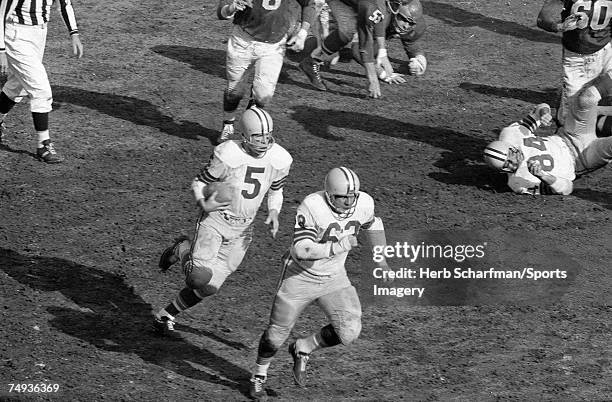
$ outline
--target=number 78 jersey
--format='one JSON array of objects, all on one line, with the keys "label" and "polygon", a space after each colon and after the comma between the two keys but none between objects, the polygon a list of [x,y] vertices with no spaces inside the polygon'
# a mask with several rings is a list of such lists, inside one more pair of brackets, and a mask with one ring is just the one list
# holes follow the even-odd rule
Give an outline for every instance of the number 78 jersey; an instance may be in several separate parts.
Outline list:
[{"label": "number 78 jersey", "polygon": [[[311,194],[306,197],[297,209],[293,244],[304,239],[310,239],[316,243],[337,242],[343,238],[351,235],[356,236],[361,228],[368,229],[375,219],[374,210],[374,202],[371,196],[364,192],[360,192],[352,215],[346,218],[341,218],[332,211],[325,197],[324,190]],[[300,260],[295,255],[294,249],[292,246],[290,252],[293,260],[302,268],[315,275],[330,275],[339,273],[344,271],[344,266],[348,252],[339,253],[332,256],[317,260]]]},{"label": "number 78 jersey", "polygon": [[244,150],[239,141],[226,141],[215,148],[210,160],[197,179],[207,184],[214,181],[218,181],[231,184],[235,191],[231,206],[226,212],[238,217],[249,218],[254,218],[268,190],[280,190],[284,185],[293,160],[290,154],[282,147],[275,143],[262,157],[253,157]]}]

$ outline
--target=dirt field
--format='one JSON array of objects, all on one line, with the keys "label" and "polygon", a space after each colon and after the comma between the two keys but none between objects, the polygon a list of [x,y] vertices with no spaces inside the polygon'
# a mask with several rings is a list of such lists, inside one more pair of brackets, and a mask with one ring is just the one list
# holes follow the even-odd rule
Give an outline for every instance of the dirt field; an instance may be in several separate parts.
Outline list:
[{"label": "dirt field", "polygon": [[[246,400],[251,367],[261,332],[265,327],[280,268],[279,259],[291,240],[294,210],[305,195],[320,188],[327,169],[342,164],[353,168],[361,177],[363,190],[373,195],[392,240],[487,243],[489,260],[498,268],[536,266],[543,270],[565,270],[567,278],[554,280],[423,281],[426,298],[403,297],[381,303],[367,296],[371,279],[362,258],[349,258],[348,271],[362,294],[363,332],[355,344],[319,351],[311,357],[309,388],[297,388],[290,377],[291,359],[283,346],[270,370],[267,392],[280,400],[610,400],[612,396],[612,272],[612,168],[603,169],[577,181],[573,196],[536,198],[513,195],[505,189],[503,176],[491,172],[481,161],[481,150],[504,126],[523,117],[536,102],[556,103],[560,85],[560,37],[539,30],[534,24],[541,1],[423,1],[428,28],[425,38],[429,66],[426,75],[399,86],[383,86],[384,99],[365,100],[365,80],[358,64],[341,63],[323,74],[332,89],[325,94],[312,89],[294,63],[288,60],[271,106],[276,138],[296,159],[286,189],[279,238],[269,239],[261,215],[257,220],[255,241],[241,267],[217,294],[179,317],[180,340],[166,340],[150,332],[152,312],[167,304],[184,285],[180,269],[163,275],[156,268],[160,253],[178,233],[191,231],[197,215],[188,185],[212,150],[210,139],[220,129],[225,47],[231,23],[216,20],[214,2],[74,0],[86,54],[80,62],[68,57],[69,41],[59,14],[54,12],[45,59],[55,96],[50,128],[57,148],[68,160],[56,167],[36,162],[29,105],[18,105],[7,120],[7,142],[0,150],[0,400]],[[321,311],[312,307],[302,317],[293,334],[304,335],[326,323]],[[10,384],[58,384],[58,392],[18,392]],[[389,51],[400,71],[405,71],[405,56],[397,42]]]}]

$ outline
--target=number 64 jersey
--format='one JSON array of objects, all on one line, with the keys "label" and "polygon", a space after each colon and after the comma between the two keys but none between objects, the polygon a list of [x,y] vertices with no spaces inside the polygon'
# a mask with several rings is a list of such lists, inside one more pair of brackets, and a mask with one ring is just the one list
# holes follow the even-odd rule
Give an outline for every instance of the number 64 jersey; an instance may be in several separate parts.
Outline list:
[{"label": "number 64 jersey", "polygon": [[260,157],[255,157],[246,152],[239,141],[234,140],[225,142],[215,147],[213,154],[207,165],[195,179],[206,184],[216,181],[228,183],[234,188],[235,193],[230,208],[225,211],[236,217],[251,219],[255,217],[268,190],[279,190],[283,188],[293,160],[290,154],[281,146],[275,143]]},{"label": "number 64 jersey", "polygon": [[[304,239],[310,239],[317,243],[336,242],[343,238],[351,235],[356,236],[362,228],[367,230],[375,220],[374,209],[374,202],[371,196],[364,192],[360,192],[352,215],[344,218],[332,211],[325,197],[325,191],[318,191],[307,196],[297,209],[293,244]],[[303,269],[314,275],[331,275],[341,273],[345,270],[344,265],[349,251],[347,251],[325,258],[317,260],[300,260],[295,255],[294,247],[291,247],[290,252],[291,258]]]}]

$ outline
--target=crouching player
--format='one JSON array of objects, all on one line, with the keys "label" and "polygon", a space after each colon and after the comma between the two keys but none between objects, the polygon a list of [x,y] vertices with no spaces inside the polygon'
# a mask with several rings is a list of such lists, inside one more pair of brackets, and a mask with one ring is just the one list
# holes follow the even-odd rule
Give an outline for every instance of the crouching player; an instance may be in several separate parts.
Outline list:
[{"label": "crouching player", "polygon": [[[283,189],[292,161],[290,154],[282,147],[274,142],[272,135],[273,123],[269,114],[264,110],[254,106],[244,112],[238,126],[243,136],[243,141],[231,140],[217,146],[208,164],[194,180],[192,186],[196,201],[201,210],[201,215],[197,222],[193,239],[181,237],[161,255],[159,266],[162,271],[166,271],[177,262],[181,263],[186,279],[186,285],[168,306],[155,313],[155,326],[158,331],[168,335],[174,331],[175,317],[181,312],[195,305],[207,297],[216,293],[227,277],[235,271],[241,262],[252,240],[253,222],[267,192],[268,195],[268,215],[266,223],[271,225],[272,237],[276,235],[279,225],[278,217],[283,201]],[[235,190],[231,202],[217,202],[217,192],[204,199],[203,190],[206,185],[216,181],[230,184]]]},{"label": "crouching player", "polygon": [[[308,305],[315,302],[323,309],[329,321],[328,325],[306,337],[298,339],[289,345],[289,352],[293,358],[293,374],[296,384],[304,387],[306,380],[306,367],[310,354],[316,350],[341,344],[348,345],[357,338],[361,330],[361,306],[356,290],[350,282],[344,265],[349,251],[358,245],[356,237],[363,228],[371,245],[386,245],[384,229],[381,219],[374,215],[374,203],[371,196],[359,190],[360,185],[358,177],[351,169],[341,167],[330,170],[325,179],[324,190],[309,194],[297,208],[293,245],[283,258],[284,266],[271,311],[269,324],[260,339],[255,369],[252,373],[250,395],[257,400],[267,399],[264,385],[272,358],[287,339],[299,316]],[[379,266],[387,267],[384,260]]]}]

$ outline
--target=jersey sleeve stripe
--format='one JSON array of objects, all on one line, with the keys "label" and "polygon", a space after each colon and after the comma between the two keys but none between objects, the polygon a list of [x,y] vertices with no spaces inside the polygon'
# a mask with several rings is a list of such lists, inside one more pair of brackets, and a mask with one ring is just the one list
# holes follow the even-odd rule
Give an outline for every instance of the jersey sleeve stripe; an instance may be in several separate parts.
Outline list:
[{"label": "jersey sleeve stripe", "polygon": [[293,244],[295,244],[300,241],[302,240],[309,239],[313,241],[316,241],[316,236],[313,234],[305,233],[301,235],[294,235]]},{"label": "jersey sleeve stripe", "polygon": [[316,236],[316,232],[317,233],[315,229],[303,228],[299,228],[294,230],[294,235],[300,235],[304,233],[308,233],[312,234]]},{"label": "jersey sleeve stripe", "polygon": [[206,170],[202,170],[199,175],[198,173],[197,179],[202,182],[208,184],[212,182],[218,181],[220,179],[213,176]]},{"label": "jersey sleeve stripe", "polygon": [[278,190],[282,188],[283,188],[286,183],[287,179],[287,176],[284,177],[274,182],[271,185],[270,189],[274,190]]}]

